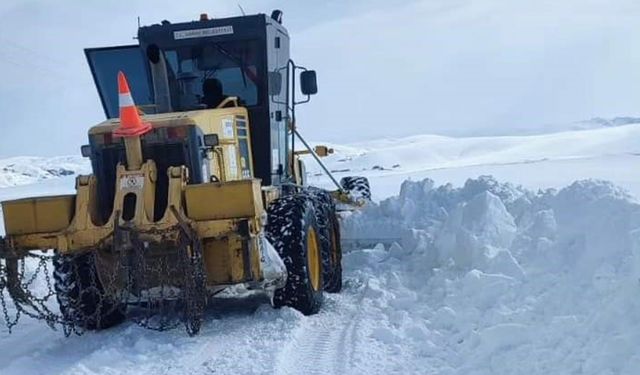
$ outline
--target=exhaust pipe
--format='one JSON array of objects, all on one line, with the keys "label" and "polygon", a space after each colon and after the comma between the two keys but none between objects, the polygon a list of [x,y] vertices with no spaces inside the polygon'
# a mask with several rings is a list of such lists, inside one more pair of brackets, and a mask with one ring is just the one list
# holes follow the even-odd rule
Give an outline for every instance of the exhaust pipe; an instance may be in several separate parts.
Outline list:
[{"label": "exhaust pipe", "polygon": [[147,57],[151,64],[150,64],[154,93],[154,100],[156,105],[157,113],[166,113],[173,112],[171,101],[169,82],[167,72],[166,61],[162,52],[157,45],[153,44],[147,47]]}]

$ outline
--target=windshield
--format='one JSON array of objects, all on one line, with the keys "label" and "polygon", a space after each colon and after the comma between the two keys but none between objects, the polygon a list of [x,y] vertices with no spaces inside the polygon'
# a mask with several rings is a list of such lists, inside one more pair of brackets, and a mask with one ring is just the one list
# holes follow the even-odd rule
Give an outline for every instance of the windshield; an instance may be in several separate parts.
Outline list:
[{"label": "windshield", "polygon": [[262,83],[260,79],[259,62],[259,44],[255,41],[233,41],[235,42],[201,44],[196,46],[181,47],[164,51],[167,64],[168,74],[173,93],[178,93],[172,100],[180,110],[184,110],[201,107],[215,107],[216,100],[207,100],[211,96],[210,87],[217,88],[223,97],[238,97],[243,105],[254,106],[259,104],[259,94]]},{"label": "windshield", "polygon": [[117,82],[116,78],[119,71],[123,71],[127,76],[130,86],[133,88],[132,95],[136,104],[140,106],[148,106],[153,104],[153,95],[152,88],[149,83],[149,78],[145,66],[146,63],[145,58],[138,45],[111,47],[104,48],[86,49],[85,53],[88,59],[95,83],[103,105],[104,110],[108,118],[115,118],[119,117],[119,100]]}]

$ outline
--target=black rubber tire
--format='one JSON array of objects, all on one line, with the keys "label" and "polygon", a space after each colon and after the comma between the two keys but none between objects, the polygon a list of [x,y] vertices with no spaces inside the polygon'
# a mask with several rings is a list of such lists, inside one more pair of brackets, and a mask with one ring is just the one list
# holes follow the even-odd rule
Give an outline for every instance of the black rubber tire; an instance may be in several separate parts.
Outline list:
[{"label": "black rubber tire", "polygon": [[104,297],[104,289],[98,277],[93,253],[77,255],[66,255],[56,254],[53,259],[54,271],[54,285],[61,313],[65,320],[70,324],[88,330],[100,330],[112,327],[124,321],[126,308],[125,304],[115,304]]},{"label": "black rubber tire", "polygon": [[337,216],[335,202],[330,193],[321,189],[310,187],[306,192],[312,197],[316,214],[316,220],[319,230],[323,264],[323,271],[324,291],[330,293],[337,293],[341,291],[342,287],[342,250],[340,240],[340,233],[339,222]]},{"label": "black rubber tire", "polygon": [[275,291],[273,302],[275,307],[289,306],[294,308],[306,315],[311,315],[318,312],[323,302],[322,273],[320,271],[320,282],[318,290],[314,290],[308,268],[308,250],[306,234],[311,227],[319,236],[313,202],[309,196],[304,194],[296,194],[279,198],[268,207],[268,220],[266,228],[266,237],[281,257],[287,269],[287,281],[284,287]]},{"label": "black rubber tire", "polygon": [[323,273],[324,278],[324,287],[326,292],[331,293],[337,293],[341,292],[343,283],[342,266],[342,253],[339,222],[335,212],[329,218],[330,223],[329,230],[330,245],[331,247],[329,251],[329,262],[331,265],[326,272]]},{"label": "black rubber tire", "polygon": [[369,201],[371,200],[371,191],[369,182],[366,177],[352,176],[347,177],[343,177],[340,183],[343,189],[350,193],[357,199],[363,199]]}]

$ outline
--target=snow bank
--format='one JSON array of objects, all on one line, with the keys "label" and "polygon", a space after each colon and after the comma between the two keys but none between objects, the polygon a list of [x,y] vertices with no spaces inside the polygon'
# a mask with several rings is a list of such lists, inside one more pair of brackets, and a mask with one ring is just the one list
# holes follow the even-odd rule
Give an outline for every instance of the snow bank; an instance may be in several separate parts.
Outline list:
[{"label": "snow bank", "polygon": [[434,371],[441,374],[531,374],[554,373],[605,374],[636,374],[640,372],[640,305],[638,301],[640,270],[640,205],[623,191],[609,183],[600,181],[579,181],[564,189],[534,192],[508,184],[501,184],[489,177],[482,177],[456,189],[449,185],[435,187],[431,180],[405,181],[398,196],[383,201],[347,218],[344,227],[346,236],[379,236],[382,230],[390,238],[400,239],[386,252],[377,246],[377,261],[371,262],[371,252],[356,251],[347,255],[347,263],[365,274],[378,275],[369,287],[376,291],[362,304],[376,315],[381,324],[370,332],[370,337],[392,352],[400,350],[411,365],[400,368],[410,373],[416,369],[415,364],[423,362],[425,374]]}]

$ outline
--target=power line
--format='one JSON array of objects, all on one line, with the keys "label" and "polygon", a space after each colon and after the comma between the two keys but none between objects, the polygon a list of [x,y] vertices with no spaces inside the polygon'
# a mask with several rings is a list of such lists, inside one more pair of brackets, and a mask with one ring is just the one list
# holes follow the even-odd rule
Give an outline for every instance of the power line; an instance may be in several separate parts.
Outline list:
[{"label": "power line", "polygon": [[51,66],[36,63],[33,59],[27,58],[22,58],[16,59],[16,55],[9,55],[4,51],[0,51],[0,62],[5,62],[22,69],[26,69],[33,73],[38,72],[50,78],[54,78],[60,80],[72,80],[76,78],[68,74],[55,69]]},{"label": "power line", "polygon": [[43,58],[59,65],[64,64],[64,62],[51,57],[51,56],[26,46],[17,43],[2,36],[0,36],[0,42],[13,47],[24,51],[39,57]]}]

